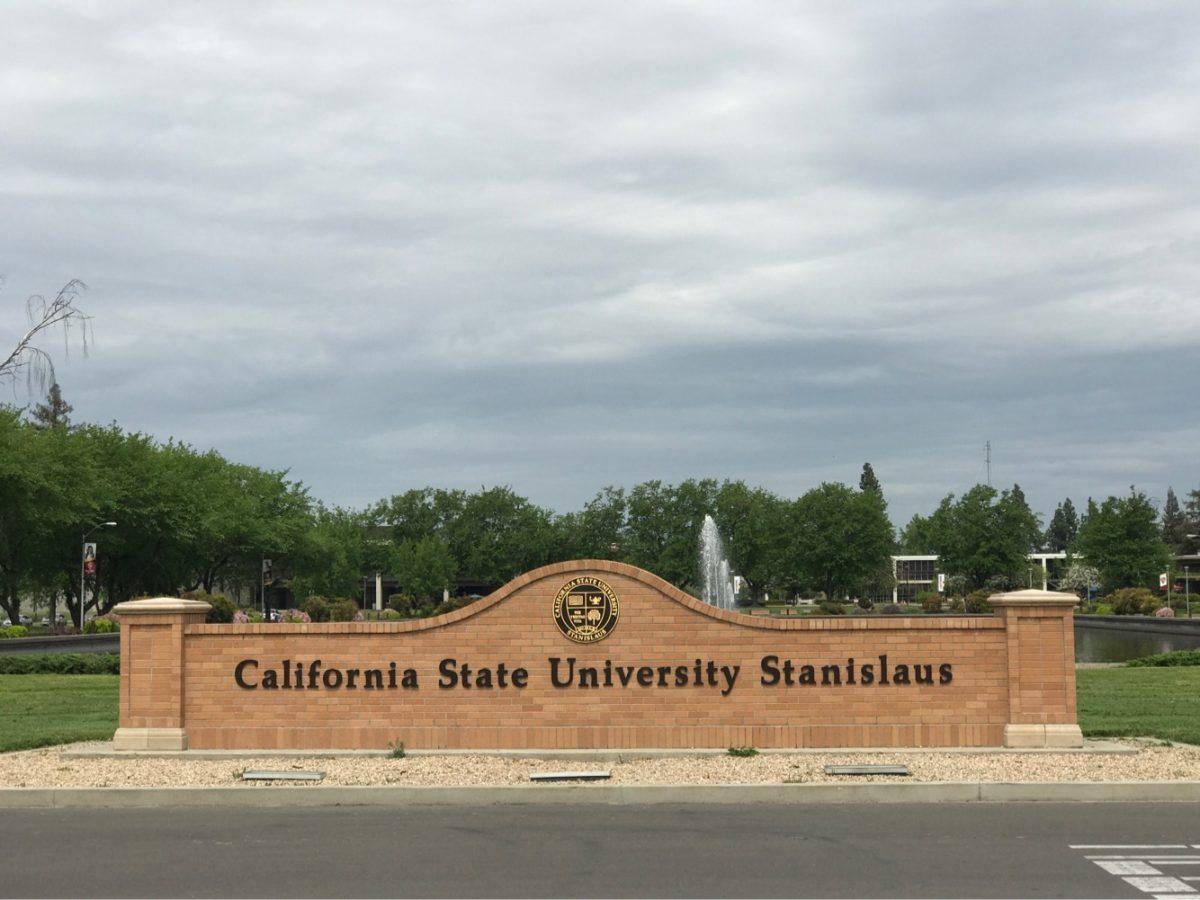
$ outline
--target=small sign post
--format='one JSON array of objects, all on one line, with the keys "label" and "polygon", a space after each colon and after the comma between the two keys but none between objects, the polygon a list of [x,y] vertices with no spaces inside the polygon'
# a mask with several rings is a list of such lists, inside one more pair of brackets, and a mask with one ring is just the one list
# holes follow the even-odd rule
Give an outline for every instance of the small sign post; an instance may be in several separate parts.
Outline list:
[{"label": "small sign post", "polygon": [[946,577],[944,573],[938,573],[937,578],[937,590],[940,594],[945,592],[945,579]]}]

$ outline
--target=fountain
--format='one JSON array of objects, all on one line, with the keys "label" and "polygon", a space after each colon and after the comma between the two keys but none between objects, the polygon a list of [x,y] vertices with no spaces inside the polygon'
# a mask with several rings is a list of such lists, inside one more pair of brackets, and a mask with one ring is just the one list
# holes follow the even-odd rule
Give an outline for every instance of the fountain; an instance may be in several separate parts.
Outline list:
[{"label": "fountain", "polygon": [[699,556],[701,599],[717,608],[733,610],[736,605],[734,586],[729,563],[724,551],[723,543],[715,521],[711,515],[706,515],[700,532],[699,543]]}]

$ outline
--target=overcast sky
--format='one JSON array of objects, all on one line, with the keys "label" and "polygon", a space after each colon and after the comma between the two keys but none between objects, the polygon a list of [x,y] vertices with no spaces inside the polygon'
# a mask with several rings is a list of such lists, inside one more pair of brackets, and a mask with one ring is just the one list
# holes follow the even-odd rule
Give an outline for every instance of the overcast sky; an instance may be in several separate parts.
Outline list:
[{"label": "overcast sky", "polygon": [[294,474],[326,502],[359,505],[411,487],[505,485],[561,512],[579,506],[603,485],[708,476],[739,478],[794,496],[826,479],[856,483],[863,460],[874,463],[898,524],[984,478],[984,441],[992,441],[994,484],[1021,483],[1036,510],[1141,486],[1155,499],[1200,485],[1200,4],[1151,2],[613,3],[194,3],[6,2],[0,68],[0,340],[10,345],[27,297],[81,277],[97,343],[87,360],[49,343],[76,420],[109,421]]}]

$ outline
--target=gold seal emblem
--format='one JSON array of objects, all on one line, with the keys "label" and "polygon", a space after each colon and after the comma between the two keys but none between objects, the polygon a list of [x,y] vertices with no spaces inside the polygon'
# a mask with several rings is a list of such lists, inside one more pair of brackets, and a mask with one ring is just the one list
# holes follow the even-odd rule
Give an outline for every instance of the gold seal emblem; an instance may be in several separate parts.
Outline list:
[{"label": "gold seal emblem", "polygon": [[599,641],[608,636],[615,627],[619,616],[619,605],[617,596],[611,587],[603,581],[589,576],[581,576],[567,582],[558,593],[553,603],[553,617],[556,625],[567,638],[579,643],[591,643]]}]

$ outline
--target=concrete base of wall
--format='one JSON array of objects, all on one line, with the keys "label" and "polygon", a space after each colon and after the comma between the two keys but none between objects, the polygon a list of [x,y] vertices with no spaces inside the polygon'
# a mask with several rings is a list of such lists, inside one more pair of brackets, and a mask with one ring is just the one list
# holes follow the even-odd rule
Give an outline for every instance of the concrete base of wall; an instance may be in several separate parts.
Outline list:
[{"label": "concrete base of wall", "polygon": [[1004,730],[1004,746],[1011,748],[1081,748],[1084,742],[1080,727],[1076,724],[1007,724]]},{"label": "concrete base of wall", "polygon": [[117,751],[187,751],[187,732],[181,728],[118,728],[114,735],[112,748]]}]

